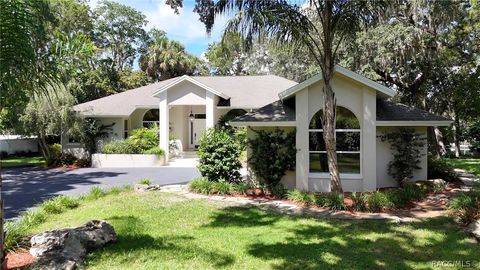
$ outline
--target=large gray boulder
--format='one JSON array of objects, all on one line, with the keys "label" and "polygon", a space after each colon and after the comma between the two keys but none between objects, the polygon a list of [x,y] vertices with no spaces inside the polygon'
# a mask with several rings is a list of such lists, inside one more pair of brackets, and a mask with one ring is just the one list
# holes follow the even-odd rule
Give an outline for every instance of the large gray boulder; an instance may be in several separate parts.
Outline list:
[{"label": "large gray boulder", "polygon": [[85,255],[90,251],[111,242],[116,241],[116,234],[113,227],[105,221],[97,220],[91,220],[84,225],[79,227],[44,232],[33,236],[30,240],[31,247],[30,252],[36,259],[33,269],[75,269],[84,262]]},{"label": "large gray boulder", "polygon": [[467,233],[468,233],[478,240],[479,242],[480,240],[480,219],[469,224],[466,229]]}]

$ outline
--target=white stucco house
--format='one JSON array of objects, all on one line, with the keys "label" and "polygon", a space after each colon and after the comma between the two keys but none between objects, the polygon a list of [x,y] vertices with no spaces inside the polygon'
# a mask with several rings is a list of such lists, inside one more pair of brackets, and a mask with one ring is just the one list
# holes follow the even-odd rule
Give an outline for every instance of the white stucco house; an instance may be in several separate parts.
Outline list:
[{"label": "white stucco house", "polygon": [[[199,136],[206,128],[213,127],[222,116],[233,110],[244,110],[248,112],[230,121],[230,125],[248,127],[250,137],[253,133],[250,129],[271,129],[278,127],[287,130],[296,130],[296,170],[287,174],[282,181],[287,187],[313,191],[330,191],[330,184],[319,116],[323,105],[322,76],[318,75],[299,83],[277,76],[267,75],[263,76],[182,76],[77,105],[73,108],[85,116],[98,118],[105,124],[115,123],[110,140],[125,138],[130,130],[158,121],[160,129],[160,147],[168,150],[169,138],[173,136],[182,142],[184,152],[197,148]],[[368,191],[383,187],[395,186],[396,182],[387,174],[387,166],[392,157],[390,146],[377,137],[383,132],[402,127],[413,127],[418,132],[427,135],[427,126],[446,126],[451,124],[451,120],[422,110],[395,103],[387,100],[395,95],[395,91],[338,65],[332,82],[337,101],[337,151],[342,183],[344,191]],[[427,179],[427,147],[425,146],[421,165],[422,169],[415,172],[414,180]],[[67,142],[64,147],[77,147]]]}]

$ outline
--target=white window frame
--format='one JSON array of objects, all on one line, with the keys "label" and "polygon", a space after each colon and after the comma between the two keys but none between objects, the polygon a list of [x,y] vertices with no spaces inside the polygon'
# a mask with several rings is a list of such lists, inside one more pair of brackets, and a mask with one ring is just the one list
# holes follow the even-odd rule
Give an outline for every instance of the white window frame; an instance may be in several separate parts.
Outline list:
[{"label": "white window frame", "polygon": [[[335,139],[338,132],[358,132],[360,136],[360,146],[359,144],[360,150],[358,151],[335,151],[339,154],[359,154],[360,158],[360,168],[359,173],[340,173],[340,178],[351,179],[358,179],[362,178],[362,169],[363,165],[362,156],[362,134],[361,129],[335,129]],[[309,129],[308,132],[309,139],[308,158],[308,163],[309,177],[314,178],[329,178],[330,176],[328,172],[310,172],[310,153],[316,154],[314,153],[326,154],[328,151],[310,151],[310,133],[314,132],[322,132],[323,134],[323,129]]]}]

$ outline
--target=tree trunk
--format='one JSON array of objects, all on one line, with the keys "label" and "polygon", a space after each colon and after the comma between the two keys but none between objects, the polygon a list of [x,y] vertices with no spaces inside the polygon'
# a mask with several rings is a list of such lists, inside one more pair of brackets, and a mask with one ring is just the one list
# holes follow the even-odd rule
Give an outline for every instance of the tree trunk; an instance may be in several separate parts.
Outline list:
[{"label": "tree trunk", "polygon": [[323,93],[324,97],[322,126],[327,155],[329,171],[331,182],[331,191],[338,192],[343,192],[339,172],[336,149],[335,126],[336,106],[335,95],[331,86],[331,82],[335,68],[335,57],[333,49],[334,37],[333,15],[334,11],[334,5],[332,1],[326,1],[325,4],[326,5],[323,13],[323,25],[322,23],[324,43],[323,44],[323,56],[320,64],[324,83]]},{"label": "tree trunk", "polygon": [[439,127],[436,126],[432,129],[434,129],[435,141],[438,148],[438,153],[439,151],[440,156],[444,156],[447,152],[443,139],[443,135],[441,129],[440,131]]},{"label": "tree trunk", "polygon": [[454,119],[453,132],[453,138],[455,147],[455,157],[458,158],[460,157],[460,138],[459,134],[460,128],[460,124],[457,116],[455,115]]}]

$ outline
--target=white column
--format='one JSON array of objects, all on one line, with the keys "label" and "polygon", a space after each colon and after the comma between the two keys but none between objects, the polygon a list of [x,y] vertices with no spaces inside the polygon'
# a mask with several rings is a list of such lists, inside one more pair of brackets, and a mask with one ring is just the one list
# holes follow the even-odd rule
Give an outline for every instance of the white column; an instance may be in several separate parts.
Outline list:
[{"label": "white column", "polygon": [[363,191],[371,191],[376,190],[377,186],[376,171],[377,162],[376,161],[376,145],[377,141],[376,136],[376,92],[371,89],[363,88],[363,120],[362,133],[361,158],[362,165],[363,187]]},{"label": "white column", "polygon": [[162,148],[165,152],[165,158],[167,162],[168,160],[169,142],[169,113],[167,97],[167,91],[165,91],[160,94],[159,111],[159,140],[160,148]]},{"label": "white column", "polygon": [[308,104],[308,89],[298,92],[295,98],[296,106],[296,144],[297,148],[296,159],[296,188],[302,190],[308,190],[309,158],[308,154],[309,148],[308,127],[309,127]]},{"label": "white column", "polygon": [[207,129],[213,127],[214,127],[215,123],[215,94],[212,93],[208,91],[206,91],[206,127]]}]

